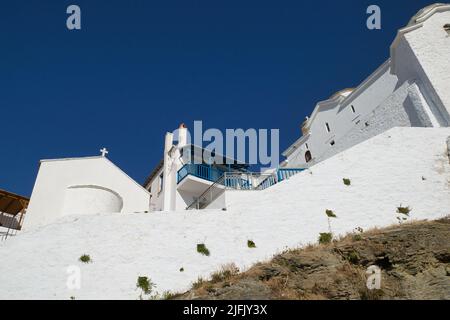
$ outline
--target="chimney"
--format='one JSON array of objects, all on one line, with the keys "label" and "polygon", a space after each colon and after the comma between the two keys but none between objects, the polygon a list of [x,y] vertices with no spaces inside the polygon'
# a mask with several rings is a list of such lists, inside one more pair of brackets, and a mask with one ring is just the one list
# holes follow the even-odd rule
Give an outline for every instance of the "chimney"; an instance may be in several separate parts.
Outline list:
[{"label": "chimney", "polygon": [[178,130],[178,147],[184,147],[188,142],[188,134],[186,125],[183,123],[181,123]]}]

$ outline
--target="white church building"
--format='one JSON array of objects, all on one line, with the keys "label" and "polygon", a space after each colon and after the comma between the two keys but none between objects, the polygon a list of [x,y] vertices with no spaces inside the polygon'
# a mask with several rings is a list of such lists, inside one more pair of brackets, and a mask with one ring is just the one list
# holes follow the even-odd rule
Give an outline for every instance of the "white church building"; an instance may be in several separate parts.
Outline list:
[{"label": "white church building", "polygon": [[[179,211],[187,209],[226,209],[225,190],[240,191],[258,191],[266,189],[315,164],[394,127],[448,127],[450,123],[450,5],[434,4],[423,9],[414,16],[406,27],[400,30],[391,47],[390,58],[361,84],[353,89],[346,89],[317,104],[312,114],[302,125],[303,136],[284,152],[287,159],[276,169],[263,173],[249,173],[249,165],[220,155],[211,154],[205,157],[206,150],[189,142],[187,128],[183,125],[174,133],[166,133],[162,159],[151,172],[143,185],[136,182],[109,160],[103,148],[101,156],[94,157],[42,160],[23,224],[25,229],[49,224],[65,216],[108,213],[142,213],[158,211]],[[219,163],[211,160],[211,158],[224,160]]]},{"label": "white church building", "polygon": [[450,4],[433,4],[421,10],[413,17],[405,28],[400,29],[390,48],[390,58],[356,88],[339,91],[326,100],[318,103],[312,113],[301,126],[302,136],[283,153],[286,158],[281,167],[309,167],[347,149],[394,127],[448,127],[450,123]]},{"label": "white church building", "polygon": [[24,229],[30,229],[51,223],[65,216],[74,215],[83,215],[105,213],[141,213],[148,212],[150,195],[145,189],[110,161],[106,156],[106,150],[103,149],[103,156],[77,158],[46,160],[41,160],[38,173],[24,223]]}]

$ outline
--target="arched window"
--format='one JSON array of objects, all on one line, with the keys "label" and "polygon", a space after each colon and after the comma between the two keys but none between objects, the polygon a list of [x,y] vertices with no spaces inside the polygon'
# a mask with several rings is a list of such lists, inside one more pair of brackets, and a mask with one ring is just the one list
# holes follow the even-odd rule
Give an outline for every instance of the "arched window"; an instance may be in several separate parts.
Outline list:
[{"label": "arched window", "polygon": [[312,159],[312,155],[310,151],[308,151],[310,150],[306,151],[305,156],[306,163],[309,163]]}]

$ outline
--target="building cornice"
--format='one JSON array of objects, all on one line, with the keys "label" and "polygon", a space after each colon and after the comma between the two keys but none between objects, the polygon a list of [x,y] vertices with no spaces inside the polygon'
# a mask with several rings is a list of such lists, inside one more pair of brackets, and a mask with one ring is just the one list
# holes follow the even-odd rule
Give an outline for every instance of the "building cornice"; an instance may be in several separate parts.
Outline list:
[{"label": "building cornice", "polygon": [[[434,15],[436,13],[444,12],[446,11],[450,11],[450,4],[445,4],[440,3],[429,6],[429,10],[426,11],[413,17],[407,26],[403,28],[398,30],[396,37],[391,45],[390,49],[391,61],[392,59],[391,66],[391,73],[394,74],[395,72],[395,51],[401,39],[408,33],[423,27],[424,22]],[[421,9],[423,10],[427,8]]]}]

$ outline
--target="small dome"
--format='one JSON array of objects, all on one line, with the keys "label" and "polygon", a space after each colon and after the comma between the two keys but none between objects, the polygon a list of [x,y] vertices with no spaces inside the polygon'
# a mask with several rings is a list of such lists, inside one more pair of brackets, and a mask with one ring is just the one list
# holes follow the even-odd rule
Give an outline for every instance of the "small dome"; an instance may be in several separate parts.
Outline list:
[{"label": "small dome", "polygon": [[331,99],[333,99],[339,96],[344,97],[344,98],[350,95],[354,90],[354,88],[348,88],[341,90],[333,94],[330,98]]}]

